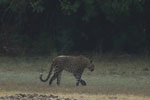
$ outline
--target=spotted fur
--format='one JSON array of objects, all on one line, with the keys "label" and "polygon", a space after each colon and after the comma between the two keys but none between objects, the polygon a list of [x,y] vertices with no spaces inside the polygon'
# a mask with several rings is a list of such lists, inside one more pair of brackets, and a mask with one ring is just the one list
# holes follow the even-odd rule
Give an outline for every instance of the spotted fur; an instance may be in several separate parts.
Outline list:
[{"label": "spotted fur", "polygon": [[54,59],[53,60],[50,68],[49,73],[46,79],[44,79],[42,78],[43,74],[40,74],[40,80],[43,82],[49,81],[48,80],[50,77],[53,71],[54,73],[49,82],[49,85],[51,85],[53,81],[57,78],[57,85],[60,85],[61,77],[61,73],[62,75],[63,70],[67,71],[73,74],[77,82],[76,83],[77,87],[78,86],[80,82],[82,86],[83,85],[86,85],[86,83],[81,77],[83,72],[85,68],[87,68],[91,71],[94,71],[94,64],[91,63],[93,62],[86,57],[84,56],[59,56]]}]

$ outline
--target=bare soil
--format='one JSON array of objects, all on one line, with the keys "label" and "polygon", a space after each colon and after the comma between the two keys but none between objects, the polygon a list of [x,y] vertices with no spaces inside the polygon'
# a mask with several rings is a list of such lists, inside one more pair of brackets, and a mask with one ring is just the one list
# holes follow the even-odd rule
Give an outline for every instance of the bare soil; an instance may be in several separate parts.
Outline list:
[{"label": "bare soil", "polygon": [[77,99],[63,98],[60,97],[55,95],[49,94],[51,95],[34,94],[16,94],[14,95],[6,96],[2,96],[1,95],[0,100],[77,100]]}]

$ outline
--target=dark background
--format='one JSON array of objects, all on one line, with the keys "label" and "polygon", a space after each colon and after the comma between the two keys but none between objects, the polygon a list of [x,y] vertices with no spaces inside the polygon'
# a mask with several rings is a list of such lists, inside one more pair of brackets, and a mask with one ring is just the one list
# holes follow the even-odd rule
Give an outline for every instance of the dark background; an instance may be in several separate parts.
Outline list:
[{"label": "dark background", "polygon": [[150,0],[0,0],[0,55],[16,55],[14,56],[23,55],[41,55],[64,54],[70,54],[77,53],[75,54],[90,53],[106,53],[110,52],[117,53],[142,54],[148,54],[150,50]]}]

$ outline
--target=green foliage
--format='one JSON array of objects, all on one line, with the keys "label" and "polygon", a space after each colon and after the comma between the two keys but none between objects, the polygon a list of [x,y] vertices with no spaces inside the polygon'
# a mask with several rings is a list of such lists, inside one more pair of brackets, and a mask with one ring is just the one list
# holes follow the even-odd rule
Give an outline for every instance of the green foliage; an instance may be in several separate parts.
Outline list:
[{"label": "green foliage", "polygon": [[39,12],[37,13],[42,12],[44,11],[43,2],[42,0],[0,0],[0,5],[7,5],[6,9],[9,9],[16,13],[24,13],[25,12],[27,8],[32,7],[33,12]]},{"label": "green foliage", "polygon": [[117,20],[118,16],[120,17],[121,16],[128,16],[130,15],[130,11],[132,8],[132,6],[135,6],[137,10],[141,11],[142,9],[142,5],[144,2],[144,0],[106,0],[108,1],[104,0],[98,0],[98,4],[99,4],[101,9],[105,14],[108,19],[112,21]]},{"label": "green foliage", "polygon": [[32,7],[34,12],[39,12],[37,13],[43,12],[45,8],[44,9],[42,0],[35,0],[30,2],[31,6]]},{"label": "green foliage", "polygon": [[82,3],[78,0],[77,0],[73,3],[72,4],[70,0],[64,0],[60,2],[60,6],[62,11],[66,14],[69,15],[73,13],[77,12],[77,11],[79,8],[81,4]]},{"label": "green foliage", "polygon": [[96,9],[94,5],[94,0],[83,0],[83,4],[85,8],[84,7],[85,15],[83,16],[83,20],[88,21],[91,17],[96,16],[97,12],[96,13]]},{"label": "green foliage", "polygon": [[54,52],[54,55],[60,53],[81,52],[91,52],[97,50],[106,52],[115,50],[123,52],[141,52],[150,47],[150,28],[149,30],[150,23],[149,18],[150,16],[149,11],[150,7],[150,2],[147,0],[0,0],[0,47],[0,53],[4,54],[8,54],[8,50],[10,52],[12,47],[15,48],[20,48],[14,50],[18,51],[33,54],[33,52],[39,54],[46,53],[50,53]]},{"label": "green foliage", "polygon": [[11,0],[0,0],[0,4],[8,4],[10,1]]}]

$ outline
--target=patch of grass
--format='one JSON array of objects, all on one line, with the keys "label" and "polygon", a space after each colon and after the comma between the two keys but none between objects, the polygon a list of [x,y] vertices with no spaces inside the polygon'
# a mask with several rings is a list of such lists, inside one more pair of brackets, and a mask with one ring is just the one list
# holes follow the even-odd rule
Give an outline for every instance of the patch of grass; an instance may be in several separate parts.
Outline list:
[{"label": "patch of grass", "polygon": [[50,59],[51,61],[50,57],[0,57],[0,69],[3,71],[9,71],[16,72],[14,71],[19,72],[38,72],[42,70],[42,69],[46,67],[46,68],[50,67],[50,62],[51,64]]},{"label": "patch of grass", "polygon": [[[67,72],[63,72],[61,85],[60,87],[56,86],[56,82],[54,82],[51,87],[50,85],[49,87],[48,82],[44,83],[42,83],[39,79],[39,75],[42,70],[44,71],[44,77],[46,77],[48,73],[48,71],[50,67],[51,61],[50,57],[0,57],[0,90],[1,90],[0,94],[21,92],[29,93],[27,92],[38,93],[50,93],[63,94],[68,96],[71,95],[75,94],[79,95],[94,95],[94,96],[104,98],[106,98],[102,100],[110,100],[106,97],[113,96],[117,96],[117,98],[124,98],[124,96],[127,96],[128,100],[141,100],[150,100],[148,99],[135,99],[138,98],[147,98],[143,96],[149,96],[150,90],[150,65],[149,58],[133,57],[119,58],[121,57],[111,58],[113,57],[103,58],[96,58],[94,61],[95,67],[95,71],[91,72],[86,69],[83,75],[83,79],[87,82],[87,86],[83,87],[83,86],[76,87],[75,84],[75,79],[73,75]],[[124,100],[122,99],[116,99],[119,100]],[[132,95],[136,95],[137,96],[132,96]]]}]

